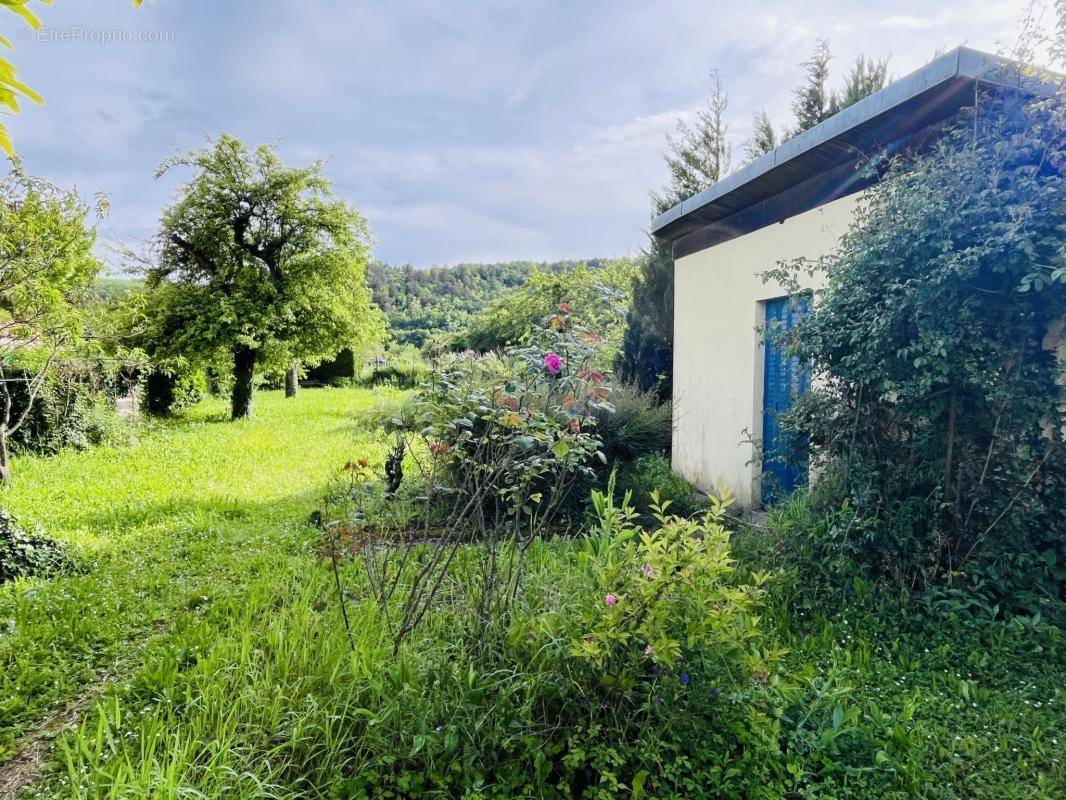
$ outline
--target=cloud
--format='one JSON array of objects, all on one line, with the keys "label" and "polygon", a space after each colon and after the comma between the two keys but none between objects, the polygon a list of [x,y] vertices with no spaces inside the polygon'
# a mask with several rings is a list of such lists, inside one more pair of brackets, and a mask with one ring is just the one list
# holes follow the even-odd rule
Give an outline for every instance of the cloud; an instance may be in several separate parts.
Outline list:
[{"label": "cloud", "polygon": [[926,30],[932,28],[939,27],[945,24],[945,19],[942,17],[938,18],[909,16],[891,16],[879,20],[874,24],[879,27],[910,29],[911,30]]},{"label": "cloud", "polygon": [[60,4],[43,10],[47,24],[174,30],[169,44],[93,46],[18,44],[14,56],[25,78],[49,100],[9,122],[29,169],[65,184],[77,182],[86,193],[107,188],[114,204],[107,230],[127,240],[148,236],[181,176],[152,181],[153,168],[176,146],[200,147],[205,133],[231,132],[254,144],[279,141],[283,158],[297,164],[324,157],[338,192],[368,216],[378,235],[378,256],[421,265],[487,258],[558,258],[631,253],[646,243],[650,190],[661,188],[667,177],[661,158],[667,133],[706,102],[710,68],[719,66],[729,98],[730,142],[739,161],[753,112],[765,108],[780,128],[789,123],[792,91],[817,37],[831,36],[835,80],[858,53],[889,58],[897,76],[921,65],[937,51],[963,43],[994,50],[997,41],[1012,41],[1020,0],[941,0],[931,16],[928,0],[893,0],[891,17],[879,6],[835,0],[801,5],[784,0],[752,4],[709,4],[702,0],[616,0],[609,5],[552,0],[523,4],[500,0],[458,5],[447,0],[354,1],[342,4],[327,0],[229,0],[225,3],[148,4],[135,11],[126,3]]}]

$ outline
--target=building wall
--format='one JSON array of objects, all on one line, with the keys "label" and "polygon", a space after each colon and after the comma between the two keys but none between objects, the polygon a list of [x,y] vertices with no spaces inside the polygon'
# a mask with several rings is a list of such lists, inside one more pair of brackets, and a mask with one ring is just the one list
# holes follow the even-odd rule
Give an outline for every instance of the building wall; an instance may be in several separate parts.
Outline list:
[{"label": "building wall", "polygon": [[705,492],[720,494],[728,490],[745,507],[757,496],[757,468],[749,463],[753,456],[752,444],[744,442],[746,430],[757,439],[761,434],[763,352],[758,328],[762,325],[763,302],[787,294],[778,284],[764,284],[759,274],[785,260],[801,257],[815,258],[831,252],[852,220],[859,194],[854,194],[675,261],[674,422],[673,469]]}]

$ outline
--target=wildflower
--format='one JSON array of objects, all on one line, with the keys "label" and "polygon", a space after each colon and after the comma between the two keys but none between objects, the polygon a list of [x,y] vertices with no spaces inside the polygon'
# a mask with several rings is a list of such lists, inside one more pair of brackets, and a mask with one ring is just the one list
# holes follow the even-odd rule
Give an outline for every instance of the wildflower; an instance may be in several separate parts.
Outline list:
[{"label": "wildflower", "polygon": [[605,597],[604,601],[606,606],[613,607],[617,605],[618,601],[618,597],[612,593],[608,593]]},{"label": "wildflower", "polygon": [[645,576],[649,578],[653,579],[657,577],[657,573],[651,564],[646,563],[642,567],[642,571]]},{"label": "wildflower", "polygon": [[645,647],[644,652],[644,656],[649,656],[653,654],[654,650],[653,646],[649,644]]},{"label": "wildflower", "polygon": [[570,302],[562,302],[559,307],[561,312],[565,314],[568,314],[570,310]]},{"label": "wildflower", "polygon": [[558,354],[550,353],[544,357],[544,365],[550,373],[554,375],[559,373],[563,363],[562,359]]},{"label": "wildflower", "polygon": [[679,681],[682,686],[688,686],[690,682],[690,677],[688,673],[683,671],[679,676]]},{"label": "wildflower", "polygon": [[588,635],[584,638],[585,642],[591,644],[595,642],[595,638],[592,634]]},{"label": "wildflower", "polygon": [[358,458],[358,467],[366,469],[369,465],[369,461],[364,457]]}]

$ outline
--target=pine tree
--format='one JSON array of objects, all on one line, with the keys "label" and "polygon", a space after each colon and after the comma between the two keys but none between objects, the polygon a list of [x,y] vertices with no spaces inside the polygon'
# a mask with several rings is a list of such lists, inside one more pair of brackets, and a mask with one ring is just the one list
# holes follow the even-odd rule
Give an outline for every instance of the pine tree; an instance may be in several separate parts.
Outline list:
[{"label": "pine tree", "polygon": [[795,118],[795,128],[792,135],[795,135],[813,127],[829,117],[836,111],[834,99],[828,87],[830,52],[828,40],[818,40],[814,53],[810,58],[802,64],[806,70],[806,82],[794,91],[794,98],[792,108]]},{"label": "pine tree", "polygon": [[[654,391],[661,400],[670,399],[671,393],[674,287],[672,245],[652,237],[642,263],[617,365],[620,377],[645,391]],[[676,135],[668,137],[668,152],[664,155],[670,174],[670,182],[663,192],[652,194],[653,217],[720,180],[730,169],[730,151],[726,137],[727,128],[725,117],[728,101],[719,72],[711,72],[711,96],[692,124],[679,121]]]},{"label": "pine tree", "polygon": [[836,111],[845,108],[884,88],[888,77],[886,60],[867,59],[864,55],[859,54],[846,77],[843,91],[835,103]]},{"label": "pine tree", "polygon": [[777,145],[777,135],[772,123],[766,111],[763,110],[754,114],[753,119],[753,133],[750,139],[745,143],[746,163],[750,163],[760,156],[774,149]]}]

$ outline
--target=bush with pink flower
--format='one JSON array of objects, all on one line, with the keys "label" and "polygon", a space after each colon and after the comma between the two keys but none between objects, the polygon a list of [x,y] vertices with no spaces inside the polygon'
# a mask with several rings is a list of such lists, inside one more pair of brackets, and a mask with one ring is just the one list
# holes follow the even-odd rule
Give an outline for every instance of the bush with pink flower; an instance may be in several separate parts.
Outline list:
[{"label": "bush with pink flower", "polygon": [[714,500],[705,515],[690,520],[668,513],[669,503],[652,496],[656,525],[645,529],[627,494],[620,506],[613,501],[613,481],[607,492],[592,494],[597,523],[587,535],[580,557],[587,590],[571,643],[571,654],[586,666],[584,691],[613,704],[643,706],[667,699],[678,686],[702,685],[723,691],[747,686],[751,676],[766,668],[759,617],[765,592],[761,586],[765,576],[756,575],[752,584],[743,586],[734,577],[729,534],[722,523],[729,501]]}]

